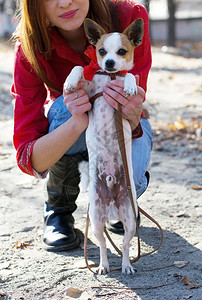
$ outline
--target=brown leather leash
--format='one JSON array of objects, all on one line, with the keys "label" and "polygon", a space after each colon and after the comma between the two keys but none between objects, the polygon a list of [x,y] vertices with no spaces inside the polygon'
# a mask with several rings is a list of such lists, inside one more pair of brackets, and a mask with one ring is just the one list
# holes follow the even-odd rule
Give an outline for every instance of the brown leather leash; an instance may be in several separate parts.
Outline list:
[{"label": "brown leather leash", "polygon": [[[137,218],[132,192],[128,167],[127,160],[125,144],[124,139],[124,135],[122,117],[122,111],[121,104],[118,104],[118,110],[115,110],[115,123],[118,141],[121,154],[124,166],[125,176],[128,191],[133,211],[136,224],[137,235],[138,239],[138,256],[131,260],[131,264],[137,261],[142,257],[147,256],[153,253],[159,249],[163,241],[163,231],[161,227],[158,222],[147,213],[140,207],[138,205],[138,210],[150,220],[157,225],[160,230],[161,234],[161,240],[158,246],[153,250],[147,253],[141,253],[140,244],[140,238]],[[89,223],[89,205],[88,208],[86,221],[86,225],[84,241],[84,256],[87,268],[93,273],[98,274],[92,270],[88,263],[87,254],[87,243]],[[115,244],[111,238],[105,226],[104,231],[108,239],[114,248],[120,256],[122,256],[122,252]],[[110,75],[111,80],[115,79],[116,75],[123,76],[123,74],[118,73],[118,74],[102,72],[97,73],[103,75]],[[99,97],[103,95],[102,92],[94,95],[90,100],[91,104]],[[118,270],[122,267],[118,267],[111,269],[111,271]]]}]

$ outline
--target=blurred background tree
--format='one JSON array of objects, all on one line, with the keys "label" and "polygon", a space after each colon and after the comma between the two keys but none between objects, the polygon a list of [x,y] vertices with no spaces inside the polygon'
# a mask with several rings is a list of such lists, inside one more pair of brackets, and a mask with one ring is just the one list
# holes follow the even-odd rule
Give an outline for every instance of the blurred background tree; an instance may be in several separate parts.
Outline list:
[{"label": "blurred background tree", "polygon": [[178,4],[179,4],[179,0],[167,0],[168,12],[168,30],[167,34],[168,34],[167,38],[167,42],[168,46],[170,46],[175,47],[176,45],[176,16],[175,16]]},{"label": "blurred background tree", "polygon": [[142,3],[145,7],[146,8],[148,13],[149,13],[150,5],[150,1],[152,0],[143,0]]}]

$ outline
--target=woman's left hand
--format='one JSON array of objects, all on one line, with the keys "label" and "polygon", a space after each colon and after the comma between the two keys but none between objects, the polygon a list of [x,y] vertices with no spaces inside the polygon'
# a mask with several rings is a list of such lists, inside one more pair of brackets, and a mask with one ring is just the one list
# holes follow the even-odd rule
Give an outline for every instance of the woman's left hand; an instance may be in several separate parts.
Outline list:
[{"label": "woman's left hand", "polygon": [[[145,91],[139,86],[137,86],[137,95],[131,96],[127,95],[124,91],[124,81],[122,80],[113,80],[109,82],[103,90],[103,94],[106,101],[113,107],[117,110],[118,108],[118,104],[119,102],[122,106],[122,116],[129,121],[132,131],[137,127],[140,121],[142,112],[142,105],[145,95]],[[136,79],[138,85],[139,77],[139,76],[137,74]]]}]

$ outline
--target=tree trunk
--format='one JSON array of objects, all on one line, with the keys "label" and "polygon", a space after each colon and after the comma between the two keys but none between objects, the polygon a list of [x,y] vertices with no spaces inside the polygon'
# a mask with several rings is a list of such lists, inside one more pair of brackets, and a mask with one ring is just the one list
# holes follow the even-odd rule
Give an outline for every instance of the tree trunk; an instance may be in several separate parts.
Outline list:
[{"label": "tree trunk", "polygon": [[144,5],[149,15],[150,5],[150,1],[152,0],[144,0],[143,6]]},{"label": "tree trunk", "polygon": [[0,0],[0,12],[4,12],[4,8],[5,0]]},{"label": "tree trunk", "polygon": [[168,23],[168,38],[167,42],[169,46],[175,47],[176,43],[176,20],[175,16],[177,5],[177,0],[167,0],[168,10],[169,14]]},{"label": "tree trunk", "polygon": [[[143,3],[143,4],[146,9],[148,13],[149,16],[150,6],[150,1],[152,0],[144,0]],[[149,31],[151,43],[152,43],[152,37],[151,26],[149,26]]]}]

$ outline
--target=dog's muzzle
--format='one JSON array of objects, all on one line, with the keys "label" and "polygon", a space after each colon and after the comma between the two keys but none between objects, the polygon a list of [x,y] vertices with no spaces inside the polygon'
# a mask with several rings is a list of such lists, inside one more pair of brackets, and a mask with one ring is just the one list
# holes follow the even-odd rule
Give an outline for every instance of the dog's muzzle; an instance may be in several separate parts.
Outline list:
[{"label": "dog's muzzle", "polygon": [[106,71],[115,71],[114,67],[115,65],[115,61],[111,59],[108,59],[105,63],[105,67]]}]

